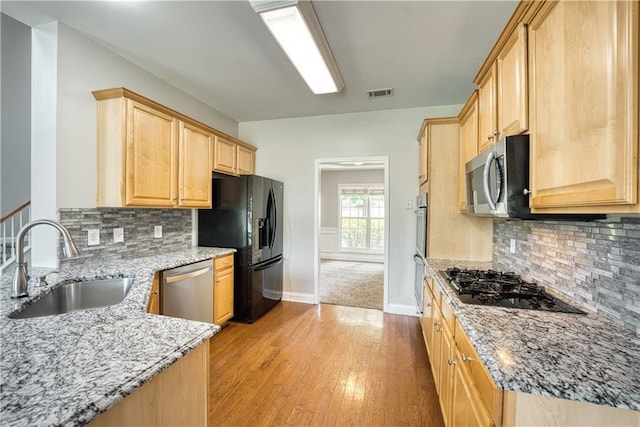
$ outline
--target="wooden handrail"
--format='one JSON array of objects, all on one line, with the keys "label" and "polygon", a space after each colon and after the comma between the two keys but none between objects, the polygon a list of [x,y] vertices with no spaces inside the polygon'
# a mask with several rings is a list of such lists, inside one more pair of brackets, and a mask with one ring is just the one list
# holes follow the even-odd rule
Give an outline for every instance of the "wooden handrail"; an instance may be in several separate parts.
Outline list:
[{"label": "wooden handrail", "polygon": [[25,208],[30,205],[30,203],[32,202],[28,201],[16,208],[0,219],[0,223],[1,223],[8,219],[17,213]]}]

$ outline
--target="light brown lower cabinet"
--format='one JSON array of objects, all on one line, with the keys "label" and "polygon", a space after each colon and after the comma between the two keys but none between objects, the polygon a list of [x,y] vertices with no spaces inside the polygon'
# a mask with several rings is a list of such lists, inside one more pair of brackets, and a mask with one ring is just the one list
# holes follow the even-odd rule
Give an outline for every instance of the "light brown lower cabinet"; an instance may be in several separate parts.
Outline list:
[{"label": "light brown lower cabinet", "polygon": [[445,425],[453,427],[475,427],[502,426],[506,427],[535,426],[561,427],[568,426],[640,426],[640,411],[635,411],[589,403],[503,390],[497,386],[470,341],[432,277],[426,277],[424,283],[424,298],[421,322],[423,335],[430,360],[435,384]]},{"label": "light brown lower cabinet", "polygon": [[151,314],[156,314],[156,315],[160,314],[160,303],[159,286],[160,274],[156,273],[154,277],[147,308],[147,312]]},{"label": "light brown lower cabinet", "polygon": [[234,255],[230,254],[225,256],[214,259],[214,324],[222,325],[232,318],[234,314]]},{"label": "light brown lower cabinet", "polygon": [[[430,359],[434,380],[440,403],[445,426],[491,426],[500,425],[502,414],[502,390],[495,385],[470,344],[464,332],[460,327],[451,308],[432,278],[428,277],[425,282],[422,325],[425,342]],[[471,374],[472,368],[476,375]]]},{"label": "light brown lower cabinet", "polygon": [[452,370],[452,392],[451,403],[452,405],[450,423],[447,425],[456,426],[491,426],[495,425],[483,404],[482,404],[476,388],[467,369],[463,365],[464,361],[462,360],[460,351],[455,351],[455,355],[454,364]]},{"label": "light brown lower cabinet", "polygon": [[138,426],[208,426],[209,356],[209,342],[208,340],[196,348],[104,413],[100,415],[90,423],[90,427],[98,427],[111,426],[117,427]]}]

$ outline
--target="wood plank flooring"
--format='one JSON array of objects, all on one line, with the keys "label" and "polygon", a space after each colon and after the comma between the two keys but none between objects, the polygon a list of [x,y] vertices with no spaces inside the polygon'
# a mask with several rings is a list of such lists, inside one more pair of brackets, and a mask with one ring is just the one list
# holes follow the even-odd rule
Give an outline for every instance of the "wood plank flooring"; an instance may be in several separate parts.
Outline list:
[{"label": "wood plank flooring", "polygon": [[418,319],[414,317],[386,314],[376,310],[321,304],[316,305],[282,302],[252,325],[232,323],[211,340],[210,370],[211,384],[209,419],[212,426],[441,426],[443,422]]}]

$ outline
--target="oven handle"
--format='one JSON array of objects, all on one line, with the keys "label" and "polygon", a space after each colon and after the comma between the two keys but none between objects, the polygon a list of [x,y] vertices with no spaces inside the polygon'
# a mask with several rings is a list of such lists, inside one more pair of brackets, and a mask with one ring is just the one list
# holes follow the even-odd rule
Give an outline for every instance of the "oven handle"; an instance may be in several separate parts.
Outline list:
[{"label": "oven handle", "polygon": [[489,206],[492,211],[496,210],[496,205],[491,197],[489,186],[489,178],[490,168],[492,161],[496,159],[495,151],[491,150],[488,154],[484,167],[483,174],[483,190]]}]

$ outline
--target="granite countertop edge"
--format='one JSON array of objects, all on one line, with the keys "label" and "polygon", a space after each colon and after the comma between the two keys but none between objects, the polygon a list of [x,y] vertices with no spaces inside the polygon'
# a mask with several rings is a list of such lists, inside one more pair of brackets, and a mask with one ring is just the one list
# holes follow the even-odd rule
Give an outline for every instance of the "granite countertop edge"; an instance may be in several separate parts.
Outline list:
[{"label": "granite countertop edge", "polygon": [[[613,322],[582,307],[588,314],[582,315],[471,305],[462,303],[448,283],[443,270],[449,267],[487,269],[492,267],[492,262],[439,259],[427,259],[427,267],[436,283],[497,386],[507,391],[520,392],[640,411],[640,370],[634,368],[635,356],[640,353],[640,340],[635,333]],[[570,297],[563,295],[556,295],[565,301],[573,303]]]},{"label": "granite countertop edge", "polygon": [[[114,262],[98,262],[56,271],[49,269],[33,268],[32,276],[47,274],[48,286],[41,288],[30,282],[29,291],[30,297],[17,301],[9,298],[11,275],[3,274],[0,278],[0,333],[3,349],[0,359],[0,415],[3,425],[84,425],[113,406],[195,348],[220,331],[218,325],[145,313],[155,272],[233,253],[236,249],[195,247],[190,249],[153,256]],[[31,303],[61,284],[73,280],[105,279],[114,277],[134,277],[135,281],[127,297],[120,303],[113,306],[38,318],[13,319],[6,317],[24,305]],[[67,359],[80,360],[76,366],[70,364]],[[49,388],[53,385],[61,388],[53,391]],[[82,379],[75,379],[80,371]],[[97,347],[95,354],[90,350]]]}]

